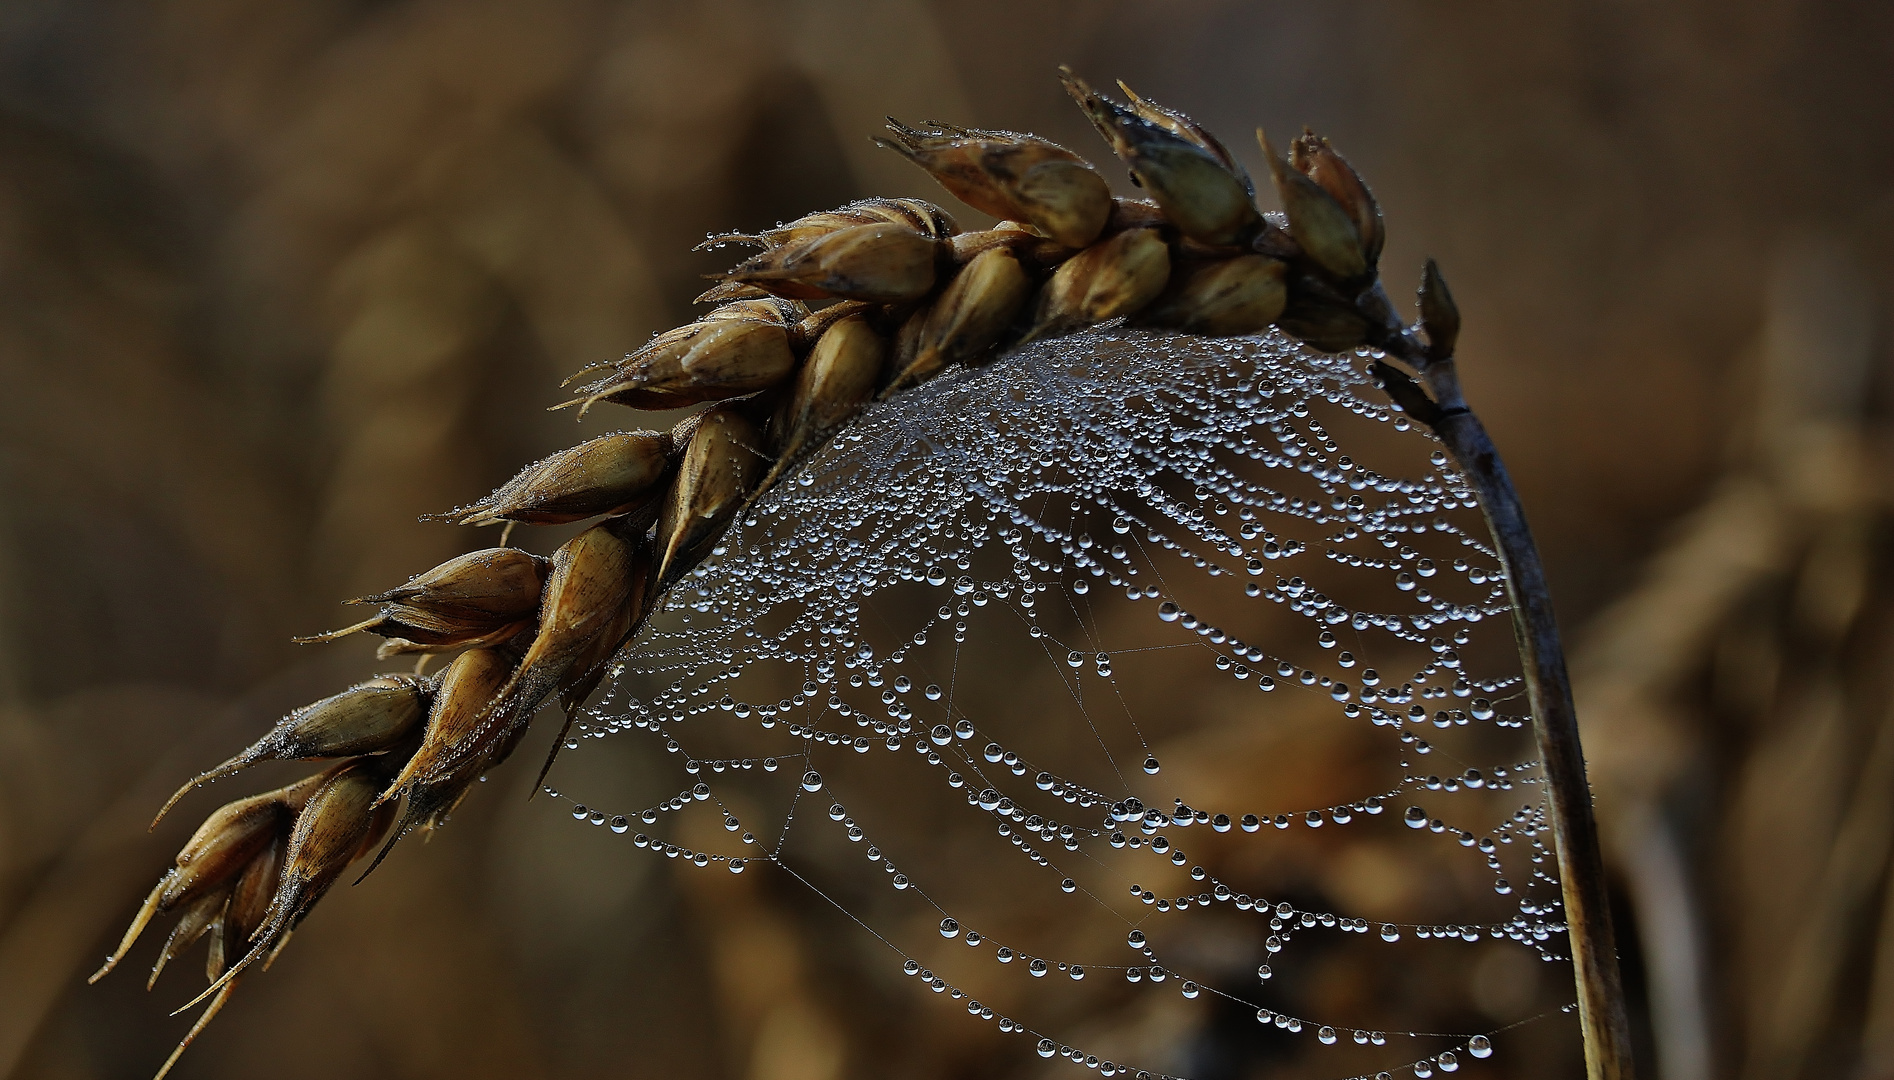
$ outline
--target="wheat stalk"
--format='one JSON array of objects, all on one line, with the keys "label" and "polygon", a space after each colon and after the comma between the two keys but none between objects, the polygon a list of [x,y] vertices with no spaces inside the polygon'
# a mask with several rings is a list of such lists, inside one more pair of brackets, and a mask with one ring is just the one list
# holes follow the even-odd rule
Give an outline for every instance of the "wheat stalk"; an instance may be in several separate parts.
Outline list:
[{"label": "wheat stalk", "polygon": [[1369,188],[1327,140],[1305,131],[1283,155],[1258,131],[1282,214],[1259,212],[1250,179],[1218,140],[1186,116],[1125,91],[1129,103],[1113,101],[1068,72],[1064,84],[1149,198],[1116,199],[1093,166],[1069,150],[1029,134],[891,122],[883,144],[923,168],[964,203],[1002,220],[992,229],[961,233],[944,210],[916,199],[869,199],[760,232],[711,238],[761,248],[699,298],[721,306],[613,363],[592,366],[567,382],[593,376],[564,407],[612,403],[646,411],[709,403],[670,431],[609,434],[531,466],[485,499],[444,516],[465,524],[600,521],[544,559],[504,546],[466,554],[360,603],[381,605],[374,616],[310,642],[366,631],[386,638],[379,654],[459,652],[438,677],[380,676],[290,714],[254,745],[185,785],[159,815],[195,787],[263,760],[342,758],[322,774],[217,809],[175,859],[96,978],[113,969],[155,915],[178,915],[157,969],[207,935],[210,948],[208,1007],[158,1075],[163,1076],[257,962],[267,963],[350,864],[377,850],[370,871],[409,830],[436,828],[487,770],[512,754],[541,704],[557,695],[568,724],[668,589],[704,559],[743,510],[869,405],[999,349],[1117,319],[1209,337],[1257,333],[1273,325],[1318,350],[1380,349],[1373,370],[1398,406],[1433,429],[1474,484],[1502,557],[1548,786],[1590,1077],[1623,1080],[1631,1076],[1624,1010],[1582,755],[1547,587],[1515,492],[1484,429],[1462,399],[1453,363],[1460,318],[1437,266],[1428,262],[1419,291],[1420,325],[1405,326],[1378,278],[1384,223]]}]

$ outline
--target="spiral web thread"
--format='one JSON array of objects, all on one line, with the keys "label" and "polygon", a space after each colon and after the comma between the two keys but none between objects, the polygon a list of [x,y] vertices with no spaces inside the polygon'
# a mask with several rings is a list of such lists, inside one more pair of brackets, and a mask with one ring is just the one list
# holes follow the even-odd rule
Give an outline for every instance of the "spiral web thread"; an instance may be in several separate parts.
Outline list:
[{"label": "spiral web thread", "polygon": [[[709,561],[678,586],[614,671],[614,689],[584,717],[567,747],[620,732],[655,739],[684,774],[677,796],[626,814],[573,801],[572,817],[623,834],[703,802],[722,811],[730,834],[744,828],[724,796],[731,781],[769,793],[742,804],[774,803],[782,819],[773,842],[746,831],[725,854],[698,851],[637,831],[635,847],[712,870],[775,866],[821,894],[894,952],[906,973],[1037,1048],[1109,1074],[1166,1075],[1098,1057],[972,999],[813,881],[786,847],[793,831],[828,828],[863,846],[883,885],[938,912],[942,931],[1033,977],[1101,973],[1245,1003],[1279,1030],[1378,1048],[1397,1035],[1430,1052],[1361,1076],[1429,1075],[1493,1053],[1492,1035],[1377,1030],[1277,1012],[1267,1005],[1268,982],[1303,934],[1346,933],[1383,939],[1510,940],[1556,961],[1565,941],[1535,764],[1511,705],[1524,703],[1518,675],[1480,677],[1466,658],[1476,626],[1510,658],[1503,587],[1470,490],[1427,434],[1391,408],[1366,375],[1367,354],[1316,354],[1279,335],[1214,341],[1108,327],[1016,350],[988,367],[947,375],[869,412],[750,510]],[[1153,808],[1134,797],[1162,771],[1111,667],[1163,650],[1209,658],[1189,670],[1262,690],[1250,707],[1263,723],[1281,695],[1319,694],[1338,722],[1371,725],[1400,761],[1395,785],[1332,806]],[[955,916],[896,863],[844,805],[854,757],[952,789],[1056,890],[1122,909],[1135,965],[1035,955],[989,937]],[[1508,917],[1451,927],[1382,921],[1239,894],[1180,849],[1193,826],[1261,845],[1278,830],[1366,823],[1393,806],[1409,827],[1458,841],[1516,907]],[[1058,770],[1008,746],[1005,717],[956,707],[960,655],[974,619],[1043,651],[1064,684],[1097,753]],[[1164,965],[1147,931],[1154,915],[1224,904],[1270,923],[1259,984],[1222,988]],[[1198,597],[1214,610],[1267,602],[1304,626],[1297,648],[1252,646],[1189,608]],[[1352,425],[1366,445],[1413,473],[1382,473],[1341,454],[1337,434]],[[1500,762],[1462,760],[1457,744],[1472,736],[1521,751]],[[1445,800],[1486,827],[1450,823],[1411,803]],[[1364,666],[1377,656],[1418,658],[1402,677]],[[1141,882],[1189,875],[1184,893],[1162,897]],[[907,673],[926,659],[949,676],[922,688]],[[1041,624],[1055,608],[1077,625],[1070,641]],[[1149,612],[1147,620],[1100,614],[1130,604]],[[1423,775],[1422,757],[1455,775]]]}]

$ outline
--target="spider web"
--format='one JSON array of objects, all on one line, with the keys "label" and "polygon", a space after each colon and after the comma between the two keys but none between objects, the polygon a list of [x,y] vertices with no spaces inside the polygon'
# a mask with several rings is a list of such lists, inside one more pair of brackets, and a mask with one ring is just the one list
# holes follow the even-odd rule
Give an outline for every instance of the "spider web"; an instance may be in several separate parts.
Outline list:
[{"label": "spider web", "polygon": [[[1113,1075],[1170,1076],[1177,1062],[1127,1062],[1060,1036],[1021,989],[1107,976],[1145,992],[1253,1009],[1258,1022],[1335,1050],[1331,1075],[1426,1077],[1493,1054],[1495,1032],[1384,1031],[1369,1017],[1306,1017],[1272,1006],[1272,980],[1297,962],[1300,943],[1336,934],[1365,943],[1510,941],[1546,960],[1561,960],[1564,937],[1536,765],[1530,753],[1499,571],[1470,490],[1429,436],[1391,407],[1366,375],[1368,354],[1316,354],[1279,335],[1214,341],[1110,327],[1016,350],[988,367],[951,373],[867,413],[747,513],[708,560],[679,585],[613,671],[612,690],[575,728],[567,747],[618,734],[655,741],[680,774],[677,793],[640,810],[571,803],[573,818],[630,836],[635,848],[716,872],[777,871],[817,892],[889,950],[887,963],[1033,1050]],[[1433,858],[1477,860],[1493,894],[1462,924],[1421,924],[1244,891],[1244,871],[1301,830],[1344,828],[1436,837]],[[1286,710],[1360,728],[1377,748],[1373,784],[1318,804],[1210,803],[1171,787],[1154,749],[1179,733],[1225,731],[1188,718],[1206,712],[1262,729]],[[1238,980],[1173,930],[1184,911],[1266,923],[1255,976]],[[1086,927],[1118,926],[1123,938],[1036,945],[1017,909],[1087,904]],[[721,852],[678,843],[679,814],[716,810],[730,836]],[[971,856],[947,820],[992,826]]]}]

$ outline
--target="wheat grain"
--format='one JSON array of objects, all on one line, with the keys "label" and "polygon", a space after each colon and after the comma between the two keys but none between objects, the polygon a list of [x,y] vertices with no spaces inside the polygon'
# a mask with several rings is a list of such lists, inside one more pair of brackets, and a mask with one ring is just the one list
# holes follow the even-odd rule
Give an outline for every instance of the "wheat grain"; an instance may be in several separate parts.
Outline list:
[{"label": "wheat grain", "polygon": [[850,312],[823,330],[797,375],[795,386],[769,423],[771,449],[777,460],[758,488],[767,488],[778,476],[871,400],[880,382],[889,349],[885,337],[873,328],[865,311]]},{"label": "wheat grain", "polygon": [[739,310],[707,316],[697,322],[658,336],[652,343],[615,365],[614,373],[586,387],[587,397],[572,402],[588,407],[601,399],[638,409],[664,410],[746,394],[774,386],[794,371],[797,362],[790,345],[788,315],[775,307],[755,300],[728,305]]},{"label": "wheat grain", "polygon": [[[1216,139],[1185,115],[1129,93],[1129,105],[1109,100],[1067,71],[1065,85],[1151,199],[1115,200],[1093,166],[1069,150],[1030,135],[935,125],[919,130],[891,122],[887,145],[927,171],[963,202],[1004,219],[994,230],[961,234],[945,211],[917,199],[865,200],[756,233],[728,233],[708,241],[761,246],[700,298],[723,306],[611,364],[583,369],[574,380],[609,368],[567,406],[608,402],[644,410],[713,403],[668,434],[642,432],[602,437],[529,467],[490,496],[451,515],[463,523],[600,521],[545,560],[502,547],[461,556],[396,589],[356,601],[384,605],[375,618],[307,641],[365,631],[389,637],[386,652],[464,649],[436,682],[384,676],[293,713],[254,746],[189,783],[184,790],[265,759],[355,755],[314,778],[216,810],[147,899],[103,976],[156,914],[180,914],[158,967],[207,934],[212,938],[210,1005],[183,1045],[197,1035],[250,964],[275,952],[349,864],[377,844],[406,804],[371,870],[409,829],[439,826],[483,773],[512,754],[539,705],[557,693],[568,723],[663,594],[707,556],[741,510],[867,405],[1007,345],[1124,317],[1205,336],[1250,333],[1274,324],[1316,348],[1335,351],[1371,343],[1416,370],[1432,395],[1385,361],[1376,366],[1399,405],[1437,428],[1465,415],[1450,368],[1459,317],[1433,263],[1423,277],[1421,331],[1403,326],[1375,275],[1384,232],[1380,211],[1366,184],[1324,138],[1305,132],[1284,157],[1258,132],[1284,215],[1263,215],[1253,203],[1253,184]],[[1588,1047],[1622,1077],[1622,1052],[1588,1027]],[[812,314],[802,301],[840,301]],[[1610,986],[1593,1003],[1614,1006]]]},{"label": "wheat grain", "polygon": [[1067,89],[1175,229],[1191,240],[1215,246],[1234,246],[1248,241],[1263,224],[1246,181],[1228,167],[1226,154],[1220,157],[1188,134],[1197,128],[1189,123],[1158,124],[1139,112],[1101,96],[1070,72],[1064,74]]},{"label": "wheat grain", "polygon": [[1156,228],[1123,229],[1062,263],[1041,290],[1027,340],[1065,333],[1138,312],[1161,293],[1171,274],[1169,249]]},{"label": "wheat grain", "polygon": [[740,264],[729,273],[728,281],[750,285],[776,296],[801,300],[848,299],[879,303],[897,303],[918,300],[933,289],[940,252],[939,241],[903,224],[879,222],[846,227],[765,251]]},{"label": "wheat grain", "polygon": [[1071,151],[1036,136],[935,125],[934,131],[913,130],[890,120],[894,138],[877,140],[927,170],[951,193],[973,208],[1000,218],[1026,221],[1057,242],[1075,248],[1090,244],[1105,226],[1113,202],[1107,185],[1091,166]]},{"label": "wheat grain", "polygon": [[892,395],[935,376],[944,366],[977,358],[1000,339],[1031,297],[1033,284],[1016,255],[1003,242],[972,255],[935,300],[911,316],[902,326],[897,342],[896,368],[883,395]]},{"label": "wheat grain", "polygon": [[501,521],[537,524],[561,524],[603,515],[628,513],[656,494],[670,466],[673,447],[668,434],[648,431],[613,433],[560,452],[526,468],[483,500],[439,517],[457,519],[462,525],[483,525]]},{"label": "wheat grain", "polygon": [[469,762],[477,765],[507,743],[510,733],[494,714],[494,702],[511,677],[520,657],[512,650],[477,648],[461,653],[444,671],[430,708],[424,738],[378,797],[390,806],[405,796],[407,809],[394,835],[375,861],[377,865],[407,830],[418,825],[434,826],[457,802],[477,776],[470,775]]},{"label": "wheat grain", "polygon": [[379,676],[289,713],[272,730],[239,754],[192,779],[176,792],[157,815],[160,820],[177,801],[196,788],[267,760],[304,760],[380,753],[394,748],[413,731],[425,715],[437,681],[397,675]]},{"label": "wheat grain", "polygon": [[1280,261],[1251,253],[1228,258],[1203,260],[1174,266],[1164,294],[1135,316],[1139,323],[1182,330],[1186,333],[1211,337],[1249,334],[1263,330],[1280,318],[1286,303],[1286,265]]}]

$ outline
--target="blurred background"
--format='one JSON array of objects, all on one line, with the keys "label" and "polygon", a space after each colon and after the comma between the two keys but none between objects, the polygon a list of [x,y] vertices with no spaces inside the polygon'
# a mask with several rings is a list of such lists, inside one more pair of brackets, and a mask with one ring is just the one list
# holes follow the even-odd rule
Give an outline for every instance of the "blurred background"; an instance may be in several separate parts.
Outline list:
[{"label": "blurred background", "polygon": [[[1571,640],[1645,1075],[1671,1080],[1894,1077],[1894,619],[1889,317],[1894,221],[1894,7],[1862,0],[1359,3],[713,0],[685,5],[621,0],[11,0],[0,7],[0,1077],[145,1077],[181,1034],[182,975],[147,997],[134,969],[90,988],[83,982],[209,802],[200,798],[148,836],[148,814],[182,778],[227,754],[280,714],[374,669],[367,643],[299,650],[288,637],[342,623],[336,599],[384,588],[469,546],[467,534],[415,518],[480,496],[524,463],[627,419],[543,414],[564,375],[691,317],[690,299],[725,258],[689,252],[706,231],[759,226],[870,194],[923,196],[974,222],[914,169],[868,143],[883,114],[1035,131],[1102,161],[1106,155],[1055,83],[1058,63],[1192,111],[1258,168],[1248,131],[1316,125],[1374,184],[1391,226],[1384,270],[1397,295],[1437,256],[1465,312],[1464,377],[1524,490]],[[332,895],[267,977],[251,979],[176,1076],[841,1078],[1036,1074],[1048,1065],[834,945],[853,930],[778,881],[700,881],[598,844],[545,802],[525,803],[517,763],[430,845],[409,844],[366,887]],[[1568,999],[1557,978],[1495,960],[1459,974],[1379,971],[1394,1016],[1476,1030]],[[1147,1010],[1117,1024],[1198,1077],[1331,1075],[1262,1042],[1253,1020]],[[1580,1076],[1571,1024],[1554,1020],[1470,1074]],[[1290,724],[1254,750],[1256,762],[1341,761],[1355,752],[1332,725]],[[1376,863],[1337,856],[1299,870],[1308,895],[1378,904]],[[1174,766],[1233,769],[1210,713]],[[579,755],[601,785],[644,769],[631,745]],[[1284,990],[1318,1002],[1360,993],[1340,978]]]}]

